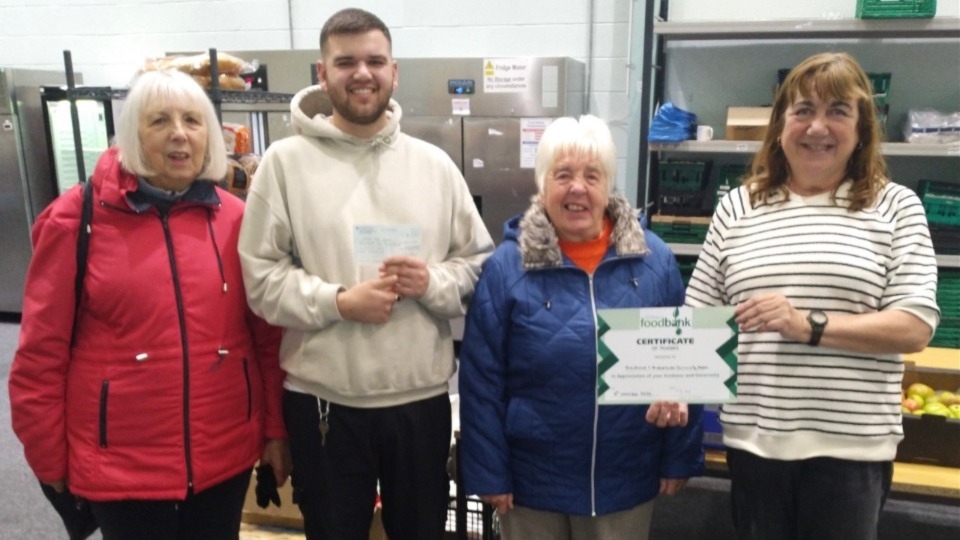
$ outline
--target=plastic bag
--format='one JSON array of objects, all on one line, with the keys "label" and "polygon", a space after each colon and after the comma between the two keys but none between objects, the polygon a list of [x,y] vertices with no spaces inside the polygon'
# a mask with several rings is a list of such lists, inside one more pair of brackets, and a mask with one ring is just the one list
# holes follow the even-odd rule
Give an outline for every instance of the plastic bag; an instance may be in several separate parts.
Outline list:
[{"label": "plastic bag", "polygon": [[960,142],[960,112],[946,113],[931,109],[915,109],[908,111],[906,121],[904,125],[904,140],[909,143],[928,143],[939,144]]},{"label": "plastic bag", "polygon": [[697,120],[696,114],[684,110],[677,107],[671,102],[665,102],[657,111],[651,123],[648,138],[649,142],[678,142],[696,138]]},{"label": "plastic bag", "polygon": [[252,151],[251,133],[248,127],[244,125],[235,123],[225,122],[222,125],[222,129],[225,146],[228,153],[233,154],[246,154]]}]

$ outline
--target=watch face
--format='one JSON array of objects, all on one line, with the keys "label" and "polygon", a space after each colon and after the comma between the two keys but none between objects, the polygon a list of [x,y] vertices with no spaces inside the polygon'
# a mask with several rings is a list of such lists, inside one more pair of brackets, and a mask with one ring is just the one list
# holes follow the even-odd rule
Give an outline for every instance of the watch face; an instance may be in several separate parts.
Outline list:
[{"label": "watch face", "polygon": [[825,325],[827,321],[827,317],[825,313],[819,310],[815,310],[810,312],[809,319],[812,324],[821,325]]}]

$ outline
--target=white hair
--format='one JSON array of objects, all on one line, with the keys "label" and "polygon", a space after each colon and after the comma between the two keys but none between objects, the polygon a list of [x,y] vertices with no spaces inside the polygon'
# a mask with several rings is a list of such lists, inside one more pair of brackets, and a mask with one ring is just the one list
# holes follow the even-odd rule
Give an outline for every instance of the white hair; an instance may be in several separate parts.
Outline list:
[{"label": "white hair", "polygon": [[546,179],[557,159],[569,154],[581,154],[593,157],[600,162],[607,186],[608,193],[612,193],[614,189],[616,170],[616,149],[610,130],[604,121],[592,115],[582,115],[577,119],[566,117],[556,119],[546,128],[539,142],[535,164],[535,179],[540,195],[544,193]]},{"label": "white hair", "polygon": [[169,102],[184,102],[196,107],[202,112],[207,129],[206,153],[204,157],[204,166],[198,177],[211,180],[219,180],[224,177],[227,171],[227,156],[222,130],[213,105],[203,88],[189,75],[175,70],[156,70],[142,73],[133,82],[122,108],[116,128],[115,142],[118,149],[120,163],[128,171],[139,176],[150,177],[156,173],[149,168],[141,143],[139,133],[141,112],[146,107]]}]

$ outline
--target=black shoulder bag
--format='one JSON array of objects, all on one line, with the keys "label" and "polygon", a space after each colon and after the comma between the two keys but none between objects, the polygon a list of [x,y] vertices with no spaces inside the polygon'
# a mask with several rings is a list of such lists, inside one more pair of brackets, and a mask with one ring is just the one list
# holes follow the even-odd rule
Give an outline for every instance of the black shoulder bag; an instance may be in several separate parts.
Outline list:
[{"label": "black shoulder bag", "polygon": [[[73,494],[66,488],[61,494],[54,490],[52,486],[41,482],[41,488],[44,494],[61,518],[68,533],[70,540],[85,540],[98,529],[98,524],[88,501]],[[83,283],[87,268],[87,259],[93,209],[93,190],[91,181],[83,182],[83,199],[76,254],[77,268],[75,282],[75,307],[73,328],[71,336],[71,345],[75,336],[83,287]]]}]

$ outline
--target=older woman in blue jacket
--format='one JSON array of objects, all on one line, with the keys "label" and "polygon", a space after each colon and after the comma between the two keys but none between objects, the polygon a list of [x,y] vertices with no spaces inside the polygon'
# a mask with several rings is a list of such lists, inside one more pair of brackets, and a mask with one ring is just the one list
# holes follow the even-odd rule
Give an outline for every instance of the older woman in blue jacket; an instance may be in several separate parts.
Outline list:
[{"label": "older woman in blue jacket", "polygon": [[616,164],[615,149],[608,126],[595,116],[556,119],[543,133],[536,160],[537,193],[526,213],[505,223],[505,239],[485,265],[468,313],[460,360],[462,470],[467,491],[496,507],[506,539],[636,539],[648,537],[654,500],[659,493],[675,494],[690,477],[703,473],[701,406],[657,402],[649,406],[597,405],[597,313],[598,309],[682,306],[685,290],[674,257],[662,240],[640,226],[635,208],[612,187]]}]

